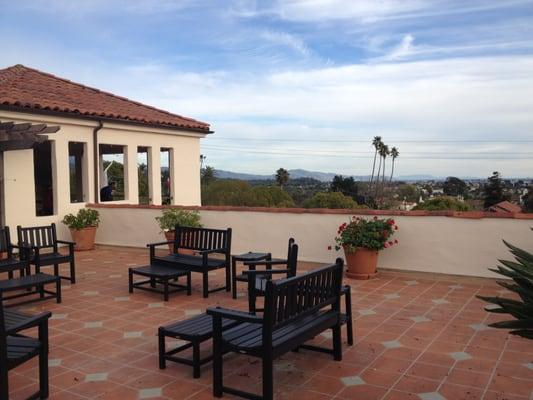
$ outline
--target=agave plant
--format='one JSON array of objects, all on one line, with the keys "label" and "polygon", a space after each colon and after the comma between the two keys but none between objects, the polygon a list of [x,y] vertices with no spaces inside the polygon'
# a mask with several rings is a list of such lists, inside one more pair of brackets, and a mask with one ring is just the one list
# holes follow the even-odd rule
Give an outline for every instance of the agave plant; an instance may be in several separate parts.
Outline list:
[{"label": "agave plant", "polygon": [[498,266],[490,270],[497,273],[512,279],[512,281],[498,281],[499,285],[517,294],[520,300],[497,297],[476,296],[479,298],[497,306],[486,310],[490,312],[505,314],[509,314],[515,318],[514,320],[497,322],[489,325],[492,327],[506,329],[511,329],[510,333],[516,335],[533,340],[533,254],[503,241],[513,255],[516,261],[503,260],[499,260],[503,266]]}]

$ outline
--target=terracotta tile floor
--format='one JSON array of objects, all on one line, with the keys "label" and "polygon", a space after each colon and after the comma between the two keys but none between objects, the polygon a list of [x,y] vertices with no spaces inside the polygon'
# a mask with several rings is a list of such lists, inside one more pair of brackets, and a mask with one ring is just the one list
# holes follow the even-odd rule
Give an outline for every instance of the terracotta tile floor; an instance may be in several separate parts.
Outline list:
[{"label": "terracotta tile floor", "polygon": [[[487,328],[497,317],[484,311],[482,302],[474,298],[475,294],[497,294],[500,289],[493,280],[473,279],[451,276],[414,273],[384,272],[377,279],[366,281],[345,281],[352,285],[356,345],[343,347],[343,362],[335,362],[328,355],[304,351],[285,355],[275,364],[275,390],[277,399],[388,399],[458,400],[462,399],[533,400],[533,343],[509,336],[505,331]],[[156,333],[158,326],[203,311],[210,305],[222,304],[227,307],[246,308],[242,284],[239,300],[232,300],[229,292],[217,292],[204,301],[200,292],[200,276],[193,274],[193,296],[182,293],[171,295],[171,302],[163,303],[160,295],[138,291],[130,295],[127,288],[127,267],[147,263],[147,250],[105,247],[91,252],[77,253],[79,281],[75,286],[64,285],[64,300],[60,306],[51,301],[34,303],[24,309],[31,312],[49,310],[54,313],[50,325],[50,382],[52,399],[211,399],[211,365],[203,366],[201,379],[193,379],[190,367],[169,363],[166,370],[158,370]],[[259,360],[231,354],[225,363],[226,383],[250,390],[259,390]],[[13,399],[21,399],[36,388],[37,362],[29,362],[9,373]],[[215,285],[222,282],[224,274],[218,270],[211,279]],[[301,269],[313,267],[311,263],[302,263]],[[314,341],[329,341],[325,334]]]}]

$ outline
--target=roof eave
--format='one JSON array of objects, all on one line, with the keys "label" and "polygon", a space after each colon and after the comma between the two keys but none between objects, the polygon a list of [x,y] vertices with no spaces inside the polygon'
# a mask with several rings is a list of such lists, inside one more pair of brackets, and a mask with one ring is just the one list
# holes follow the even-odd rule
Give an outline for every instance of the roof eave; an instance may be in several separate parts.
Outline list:
[{"label": "roof eave", "polygon": [[212,134],[215,132],[207,128],[207,130],[198,128],[185,127],[173,125],[154,124],[130,120],[82,114],[36,108],[16,106],[3,104],[0,104],[0,109],[8,111],[32,114],[38,114],[77,119],[96,121],[120,123],[137,126],[144,126],[154,128],[180,130],[191,132],[205,134]]}]

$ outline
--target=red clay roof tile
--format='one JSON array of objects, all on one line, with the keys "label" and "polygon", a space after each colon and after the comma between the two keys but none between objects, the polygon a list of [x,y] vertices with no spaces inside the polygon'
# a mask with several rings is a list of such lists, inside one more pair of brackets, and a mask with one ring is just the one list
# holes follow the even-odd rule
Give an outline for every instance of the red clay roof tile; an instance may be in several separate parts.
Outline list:
[{"label": "red clay roof tile", "polygon": [[121,121],[126,121],[166,128],[181,128],[209,132],[211,128],[209,124],[194,119],[181,116],[112,94],[64,79],[35,69],[29,68],[19,64],[5,69],[0,69],[0,104],[12,108],[22,108],[25,112],[29,109],[54,111],[79,116],[101,117]]}]

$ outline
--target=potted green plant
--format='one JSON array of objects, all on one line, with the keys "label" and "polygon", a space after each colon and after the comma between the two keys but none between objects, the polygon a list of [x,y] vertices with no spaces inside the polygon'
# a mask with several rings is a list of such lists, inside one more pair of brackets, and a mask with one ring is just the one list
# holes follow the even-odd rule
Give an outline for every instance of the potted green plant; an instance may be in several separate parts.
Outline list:
[{"label": "potted green plant", "polygon": [[96,230],[100,221],[99,217],[99,213],[97,210],[86,208],[81,208],[76,215],[72,214],[65,215],[62,221],[70,230],[72,239],[75,243],[75,250],[79,251],[92,250],[95,246],[95,240]]},{"label": "potted green plant", "polygon": [[337,251],[343,247],[347,265],[347,271],[346,276],[355,279],[368,279],[374,277],[377,273],[377,268],[378,252],[393,245],[398,244],[398,240],[391,240],[392,236],[398,228],[393,219],[381,219],[377,217],[370,219],[356,217],[352,217],[348,223],[344,223],[339,226],[335,240],[336,244],[335,247]]},{"label": "potted green plant", "polygon": [[[167,208],[162,210],[162,214],[155,218],[162,232],[165,236],[168,242],[174,241],[175,226],[177,225],[181,226],[198,227],[202,227],[200,220],[201,220],[200,213],[197,211],[182,210],[174,208]],[[169,245],[170,252],[173,252],[173,246]]]}]

